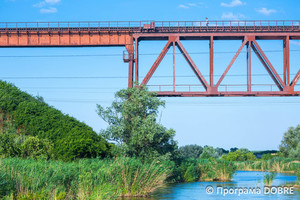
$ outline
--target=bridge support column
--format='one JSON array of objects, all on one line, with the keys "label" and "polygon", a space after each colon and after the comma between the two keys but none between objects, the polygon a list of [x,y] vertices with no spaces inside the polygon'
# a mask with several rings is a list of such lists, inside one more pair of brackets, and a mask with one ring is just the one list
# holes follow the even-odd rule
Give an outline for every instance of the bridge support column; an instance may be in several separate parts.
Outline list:
[{"label": "bridge support column", "polygon": [[133,64],[134,66],[133,62],[134,64],[133,60],[130,60],[129,63],[129,67],[128,74],[129,72],[128,76],[129,80],[128,78],[128,87],[131,88],[133,87],[133,66],[134,68]]},{"label": "bridge support column", "polygon": [[123,60],[125,61],[123,62],[127,62],[129,63],[128,76],[128,87],[131,88],[133,87],[133,79],[134,71],[133,73],[134,67],[134,57],[133,44],[129,45],[127,45],[125,46],[128,53],[128,58]]}]

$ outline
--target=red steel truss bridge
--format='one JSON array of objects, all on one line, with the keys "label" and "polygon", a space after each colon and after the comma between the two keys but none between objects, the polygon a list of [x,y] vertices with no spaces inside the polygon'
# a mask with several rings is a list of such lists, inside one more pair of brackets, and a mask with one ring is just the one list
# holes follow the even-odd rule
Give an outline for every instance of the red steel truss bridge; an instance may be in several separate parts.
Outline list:
[{"label": "red steel truss bridge", "polygon": [[[205,21],[129,21],[103,22],[105,21],[89,22],[0,22],[0,47],[69,47],[112,46],[123,46],[127,49],[123,53],[123,61],[129,63],[128,78],[128,87],[133,87],[134,80],[146,86],[171,46],[173,47],[173,81],[172,90],[165,91],[161,89],[164,85],[158,85],[158,96],[300,96],[300,91],[295,91],[295,87],[300,77],[300,68],[295,76],[291,77],[290,68],[290,40],[300,40],[300,20],[278,20],[276,21],[209,21],[209,24]],[[206,91],[193,91],[189,90],[181,91],[176,91],[175,76],[175,47],[178,48],[193,71],[200,84]],[[231,67],[245,46],[247,51],[247,80],[246,89],[241,91],[230,91],[226,89],[220,90],[221,84]],[[231,61],[218,80],[214,81],[214,40],[240,40],[241,44]],[[146,75],[143,80],[139,80],[139,50],[138,52],[139,41],[146,41],[160,40],[165,40],[166,44]],[[181,42],[184,40],[205,40],[209,41],[209,80],[206,80],[201,71],[196,65]],[[274,82],[268,90],[260,91],[253,90],[252,76],[251,71],[251,54],[252,50],[258,58],[267,72]],[[278,73],[262,49],[259,44],[259,40],[281,40],[283,43],[283,75]],[[193,85],[186,85],[190,89]],[[277,90],[272,89],[273,84]]]}]

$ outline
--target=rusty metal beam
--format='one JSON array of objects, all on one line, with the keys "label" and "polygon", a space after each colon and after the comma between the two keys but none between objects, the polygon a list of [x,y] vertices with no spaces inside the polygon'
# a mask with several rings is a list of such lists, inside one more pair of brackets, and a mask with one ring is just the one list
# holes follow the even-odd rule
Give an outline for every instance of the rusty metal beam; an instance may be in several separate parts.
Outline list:
[{"label": "rusty metal beam", "polygon": [[138,45],[139,41],[138,40],[140,39],[136,38],[135,39],[135,53],[134,57],[135,61],[134,59],[135,67],[135,80],[136,84],[140,84],[138,83],[139,81],[139,56],[138,49],[139,43]]},{"label": "rusty metal beam", "polygon": [[251,96],[261,97],[274,96],[300,96],[300,91],[296,91],[292,93],[283,91],[254,91],[250,92],[246,91],[241,91],[223,92],[219,92],[212,94],[213,93],[203,92],[182,92],[164,91],[159,91],[161,92],[157,92],[157,95],[161,97],[235,97],[246,96],[244,97]]},{"label": "rusty metal beam", "polygon": [[202,74],[201,73],[200,71],[195,64],[180,41],[181,40],[176,40],[177,45],[180,51],[192,69],[199,80],[202,84],[203,86],[206,90],[210,87],[209,85]]},{"label": "rusty metal beam", "polygon": [[294,88],[295,84],[296,85],[300,78],[300,69],[295,76],[293,80],[290,85],[290,86]]},{"label": "rusty metal beam", "polygon": [[251,88],[252,81],[251,80],[251,46],[252,42],[250,41],[248,41],[247,46],[247,91],[251,92],[249,91],[253,90]]},{"label": "rusty metal beam", "polygon": [[252,45],[252,47],[254,51],[271,77],[279,89],[279,90],[283,90],[284,86],[284,84],[282,80],[270,62],[258,44],[255,40],[253,41],[252,41],[254,45]]},{"label": "rusty metal beam", "polygon": [[227,67],[226,69],[220,78],[215,87],[218,88],[221,83],[228,72],[238,56],[242,50],[244,46],[245,46],[248,41],[246,38],[245,38],[242,44],[233,58],[230,63]]},{"label": "rusty metal beam", "polygon": [[285,86],[289,86],[290,84],[290,62],[289,64],[290,60],[290,53],[289,40],[290,42],[289,36],[286,36],[283,40],[283,60],[284,64],[283,62],[284,70],[284,82]]},{"label": "rusty metal beam", "polygon": [[211,36],[210,39],[209,43],[209,47],[210,53],[209,52],[210,58],[210,87],[214,87],[214,81],[213,79],[214,75],[214,71],[213,67],[214,69],[213,58],[213,51],[214,53],[213,46],[213,36]]},{"label": "rusty metal beam", "polygon": [[175,39],[176,38],[170,37],[167,43],[156,60],[147,74],[141,84],[142,85],[147,85],[148,82],[157,68],[168,51],[173,41],[175,41]]},{"label": "rusty metal beam", "polygon": [[173,41],[173,90],[175,93],[175,41]]}]

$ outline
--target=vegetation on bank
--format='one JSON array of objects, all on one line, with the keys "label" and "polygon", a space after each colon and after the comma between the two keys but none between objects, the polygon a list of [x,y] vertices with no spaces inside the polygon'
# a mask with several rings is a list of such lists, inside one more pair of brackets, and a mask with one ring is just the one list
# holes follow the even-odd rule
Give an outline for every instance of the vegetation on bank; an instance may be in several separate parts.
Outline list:
[{"label": "vegetation on bank", "polygon": [[268,171],[280,173],[288,172],[291,173],[296,173],[297,170],[300,169],[300,161],[296,161],[292,159],[280,157],[276,157],[269,160],[246,161],[242,162],[235,162],[235,166],[236,165],[238,170],[255,171]]},{"label": "vegetation on bank", "polygon": [[155,160],[151,162],[141,162],[140,159],[120,157],[115,159],[82,159],[75,162],[71,162],[67,163],[59,161],[52,161],[12,158],[0,159],[0,198],[3,199],[57,199],[114,199],[120,196],[147,196],[157,188],[162,186],[166,178],[170,175],[173,163],[169,162]]},{"label": "vegetation on bank", "polygon": [[164,159],[172,159],[177,149],[177,143],[174,139],[175,133],[174,129],[168,129],[159,123],[157,119],[159,112],[159,108],[164,107],[165,102],[156,97],[155,93],[151,92],[144,86],[140,87],[142,88],[136,87],[120,90],[115,95],[115,100],[110,107],[105,108],[100,105],[97,105],[97,113],[104,121],[108,123],[108,127],[106,130],[102,130],[100,134],[106,139],[117,143],[112,153],[116,156],[121,156],[138,157],[144,159],[151,159],[159,157],[164,157]]},{"label": "vegetation on bank", "polygon": [[[46,104],[41,97],[33,97],[25,92],[20,91],[18,88],[4,81],[0,81],[0,111],[2,114],[2,122],[13,122],[13,128],[8,126],[9,130],[5,128],[0,129],[0,135],[5,138],[14,137],[14,136],[7,136],[7,131],[12,135],[12,129],[16,129],[15,133],[24,136],[32,136],[42,140],[46,140],[53,145],[53,150],[52,152],[55,159],[63,160],[67,161],[81,158],[104,157],[110,154],[110,147],[111,145],[84,123],[80,122],[74,118],[64,114],[60,111]],[[21,133],[17,131],[21,129]]]},{"label": "vegetation on bank", "polygon": [[[294,172],[300,168],[297,155],[300,138],[299,127],[290,129],[284,136],[279,153],[269,152],[254,152],[263,156],[259,159],[247,149],[232,148],[228,151],[224,149],[210,146],[188,145],[178,148],[177,143],[174,139],[175,131],[165,127],[158,122],[159,109],[166,104],[143,86],[131,88],[117,92],[115,101],[107,109],[97,104],[97,114],[108,123],[108,128],[97,134],[89,127],[47,105],[40,97],[36,98],[20,91],[12,85],[0,81],[0,85],[3,89],[0,93],[0,109],[2,113],[0,117],[0,176],[0,198],[13,199],[111,199],[123,196],[146,196],[166,183],[204,181],[230,181],[236,170],[255,170],[275,172]],[[113,146],[104,139],[115,142]],[[267,177],[268,181],[273,177]]]}]

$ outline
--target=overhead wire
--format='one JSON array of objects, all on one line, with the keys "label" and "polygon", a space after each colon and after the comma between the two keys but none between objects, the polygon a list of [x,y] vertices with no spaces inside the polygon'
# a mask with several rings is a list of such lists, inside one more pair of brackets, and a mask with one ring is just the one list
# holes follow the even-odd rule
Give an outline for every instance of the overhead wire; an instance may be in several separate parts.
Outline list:
[{"label": "overhead wire", "polygon": [[[106,57],[123,56],[123,54],[67,54],[61,55],[58,54],[54,55],[1,55],[0,58],[40,58],[59,57]],[[213,53],[216,54],[227,54],[236,53],[236,51],[221,51],[219,52],[217,51]],[[146,56],[157,55],[160,53],[140,53],[139,55],[142,56]],[[284,51],[280,50],[265,50],[264,52],[274,53],[279,52],[277,53],[281,53]],[[204,51],[202,52],[191,52],[189,53],[190,55],[195,54],[195,55],[199,54],[209,54],[209,52]],[[294,50],[290,50],[290,52],[299,52],[300,50],[296,49]],[[167,53],[167,55],[174,55],[171,53]],[[179,55],[182,53],[176,53],[175,54]],[[243,53],[247,53],[244,51],[240,52]]]}]

